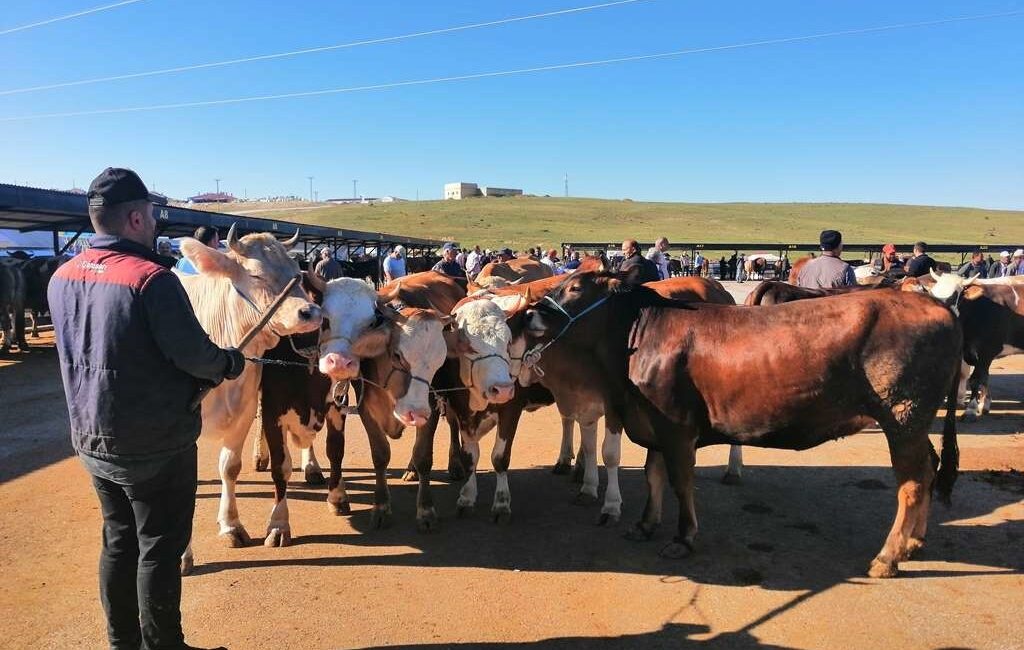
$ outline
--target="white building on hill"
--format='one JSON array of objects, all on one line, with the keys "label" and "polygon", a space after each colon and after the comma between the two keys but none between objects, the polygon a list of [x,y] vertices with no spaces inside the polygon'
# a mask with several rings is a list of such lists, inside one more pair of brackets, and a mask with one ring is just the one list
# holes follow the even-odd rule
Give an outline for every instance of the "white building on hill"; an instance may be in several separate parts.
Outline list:
[{"label": "white building on hill", "polygon": [[476,183],[457,182],[444,184],[444,197],[446,200],[450,199],[457,200],[474,197],[481,197],[521,196],[524,190],[518,189],[490,187],[486,186],[481,189]]}]

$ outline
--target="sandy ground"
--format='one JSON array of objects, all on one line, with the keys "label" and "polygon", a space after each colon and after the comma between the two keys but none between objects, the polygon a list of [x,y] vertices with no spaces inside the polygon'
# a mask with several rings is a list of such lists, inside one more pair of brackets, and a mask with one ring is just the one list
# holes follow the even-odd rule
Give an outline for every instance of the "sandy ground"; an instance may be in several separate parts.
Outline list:
[{"label": "sandy ground", "polygon": [[[346,471],[355,512],[348,518],[328,514],[325,489],[306,487],[295,473],[290,502],[295,544],[285,549],[223,549],[216,538],[217,477],[215,443],[201,441],[199,495],[195,525],[196,574],[185,579],[183,611],[189,642],[232,648],[450,648],[529,646],[547,648],[676,648],[700,644],[713,648],[1024,648],[1020,619],[1024,606],[1024,410],[1024,356],[996,362],[994,413],[981,423],[961,426],[962,470],[952,508],[933,508],[928,546],[919,560],[902,564],[902,577],[886,581],[864,578],[869,560],[881,545],[895,512],[894,482],[883,437],[871,432],[801,453],[748,449],[743,485],[727,487],[719,482],[728,451],[722,447],[700,452],[698,476],[699,552],[685,561],[661,560],[656,550],[671,537],[676,512],[670,497],[666,523],[654,542],[636,544],[622,539],[622,528],[638,518],[643,496],[642,449],[625,442],[622,481],[625,502],[623,525],[607,528],[594,526],[599,507],[572,505],[575,488],[566,477],[551,475],[560,429],[554,408],[525,415],[517,439],[510,476],[513,516],[510,525],[493,525],[487,515],[495,482],[485,459],[478,513],[470,519],[455,518],[456,490],[439,467],[434,474],[441,529],[432,535],[419,534],[414,525],[414,487],[399,480],[411,449],[411,434],[394,443],[392,481],[395,520],[389,530],[370,529],[372,474],[364,432],[357,419],[349,418]],[[4,648],[101,648],[106,640],[95,581],[101,519],[86,474],[71,453],[55,355],[44,338],[42,350],[0,358],[0,571],[0,637]],[[260,537],[271,506],[271,480],[246,462],[239,487],[241,516],[252,534]],[[447,458],[447,435],[439,435],[434,458]]]}]

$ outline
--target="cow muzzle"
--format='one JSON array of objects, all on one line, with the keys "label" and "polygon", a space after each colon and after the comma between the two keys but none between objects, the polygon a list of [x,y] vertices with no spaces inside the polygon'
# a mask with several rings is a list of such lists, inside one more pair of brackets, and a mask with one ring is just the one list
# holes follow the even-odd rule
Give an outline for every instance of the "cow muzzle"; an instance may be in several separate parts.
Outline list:
[{"label": "cow muzzle", "polygon": [[430,413],[411,409],[396,409],[394,415],[404,426],[411,427],[418,427],[426,425]]},{"label": "cow muzzle", "polygon": [[547,327],[541,314],[535,309],[529,309],[526,314],[526,332],[530,335],[536,337],[543,336],[547,331]]},{"label": "cow muzzle", "polygon": [[330,352],[319,359],[319,368],[320,372],[336,380],[354,379],[359,373],[360,366],[357,359],[344,353],[334,352]]},{"label": "cow muzzle", "polygon": [[503,404],[511,400],[514,394],[515,385],[514,382],[493,383],[486,391],[486,397],[489,402],[495,404]]}]

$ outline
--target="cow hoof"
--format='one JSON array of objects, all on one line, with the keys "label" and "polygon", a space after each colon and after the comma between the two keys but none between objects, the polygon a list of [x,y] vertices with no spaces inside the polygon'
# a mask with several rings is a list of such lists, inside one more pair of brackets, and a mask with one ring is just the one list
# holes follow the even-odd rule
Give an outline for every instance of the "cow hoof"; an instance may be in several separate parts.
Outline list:
[{"label": "cow hoof", "polygon": [[251,539],[244,527],[239,525],[219,533],[219,537],[223,544],[228,548],[242,548],[250,545]]},{"label": "cow hoof", "polygon": [[582,484],[584,481],[585,468],[583,463],[577,462],[573,468],[572,475],[572,482],[576,484]]},{"label": "cow hoof", "polygon": [[257,472],[265,472],[269,470],[269,464],[270,460],[268,456],[268,458],[260,458],[256,459],[255,464],[255,468]]},{"label": "cow hoof", "polygon": [[351,506],[348,500],[335,503],[328,503],[331,510],[336,516],[351,515]]},{"label": "cow hoof", "polygon": [[290,531],[288,528],[276,527],[268,530],[265,540],[263,545],[268,548],[282,548],[290,545],[291,539]]},{"label": "cow hoof", "polygon": [[572,504],[580,506],[590,506],[595,505],[598,501],[597,496],[580,491],[573,497]]},{"label": "cow hoof", "polygon": [[435,532],[438,528],[439,521],[435,510],[431,507],[420,514],[417,518],[417,530],[421,533],[430,533]]},{"label": "cow hoof", "polygon": [[659,556],[669,559],[682,559],[688,557],[693,553],[693,546],[687,542],[673,541],[661,548],[659,552]]},{"label": "cow hoof", "polygon": [[503,508],[493,509],[491,513],[492,522],[499,525],[507,525],[511,523],[511,510],[504,506]]},{"label": "cow hoof", "polygon": [[911,537],[907,542],[904,550],[903,557],[905,559],[909,559],[920,552],[925,547],[925,542],[923,539]]},{"label": "cow hoof", "polygon": [[180,563],[180,576],[188,576],[193,572],[194,568],[194,559],[191,557],[182,557]]},{"label": "cow hoof", "polygon": [[898,575],[898,564],[894,562],[892,563],[886,563],[876,559],[873,560],[868,572],[868,576],[874,578],[892,578]]},{"label": "cow hoof", "polygon": [[463,505],[461,504],[457,506],[456,514],[458,518],[472,518],[475,514],[475,505],[469,504]]},{"label": "cow hoof", "polygon": [[740,485],[742,482],[741,476],[738,474],[726,472],[722,477],[721,482],[726,485]]},{"label": "cow hoof", "polygon": [[326,484],[326,481],[322,472],[319,468],[314,470],[305,470],[305,483],[310,486],[322,486]]},{"label": "cow hoof", "polygon": [[602,512],[595,522],[597,526],[610,526],[617,525],[620,520],[620,514]]},{"label": "cow hoof", "polygon": [[389,509],[374,507],[371,517],[371,527],[377,529],[385,529],[391,527],[391,513]]},{"label": "cow hoof", "polygon": [[624,538],[631,541],[648,541],[653,537],[656,526],[652,526],[649,528],[641,522],[635,525],[624,533]]},{"label": "cow hoof", "polygon": [[571,473],[572,469],[570,461],[563,461],[559,460],[554,466],[551,472],[556,475],[567,475]]},{"label": "cow hoof", "polygon": [[402,476],[402,480],[406,482],[418,482],[419,478],[418,472],[412,468],[408,468]]}]

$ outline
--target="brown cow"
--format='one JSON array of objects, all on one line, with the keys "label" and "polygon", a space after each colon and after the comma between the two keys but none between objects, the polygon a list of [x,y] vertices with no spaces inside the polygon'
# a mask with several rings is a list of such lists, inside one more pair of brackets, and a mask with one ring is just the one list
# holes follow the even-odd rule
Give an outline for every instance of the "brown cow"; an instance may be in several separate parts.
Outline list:
[{"label": "brown cow", "polygon": [[[589,273],[572,276],[529,313],[529,330],[538,341],[554,342],[543,354],[543,364],[551,357],[574,358],[578,371],[604,395],[606,412],[621,420],[631,440],[647,448],[648,504],[631,537],[648,540],[661,521],[663,487],[668,481],[679,499],[679,535],[661,551],[667,557],[682,557],[692,552],[697,529],[694,501],[695,447],[725,442],[786,449],[804,449],[857,432],[877,420],[885,433],[899,486],[897,515],[887,540],[868,571],[872,577],[896,576],[899,562],[923,546],[933,481],[942,499],[948,501],[956,478],[955,382],[961,355],[961,329],[952,312],[929,297],[885,291],[862,291],[815,302],[801,301],[755,309],[669,302],[646,287],[632,287],[614,275]],[[766,361],[801,371],[788,373],[778,391],[747,390],[738,378],[759,372]],[[944,399],[946,403],[941,467],[935,472],[937,458],[928,437],[929,427]]]},{"label": "brown cow", "polygon": [[470,293],[482,289],[488,289],[504,287],[513,284],[530,282],[552,276],[553,272],[548,266],[530,258],[518,258],[503,262],[492,262],[485,265],[468,289]]},{"label": "brown cow", "polygon": [[748,306],[756,306],[780,304],[797,300],[834,296],[860,291],[881,288],[892,287],[893,285],[886,283],[880,283],[869,285],[857,285],[828,289],[798,287],[784,282],[776,281],[762,281],[746,298],[744,304]]}]

